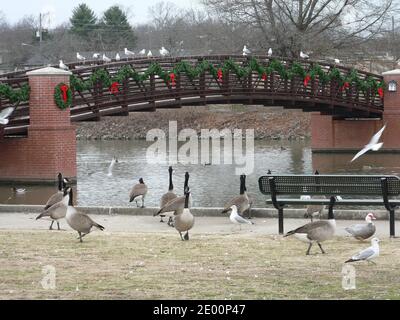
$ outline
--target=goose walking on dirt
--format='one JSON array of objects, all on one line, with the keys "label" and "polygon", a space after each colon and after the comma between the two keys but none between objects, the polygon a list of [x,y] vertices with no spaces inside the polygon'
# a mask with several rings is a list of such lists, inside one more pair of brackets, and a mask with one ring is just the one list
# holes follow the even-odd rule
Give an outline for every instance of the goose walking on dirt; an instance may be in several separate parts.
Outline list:
[{"label": "goose walking on dirt", "polygon": [[[309,223],[294,230],[288,232],[285,236],[295,235],[298,239],[309,244],[308,251],[307,249],[306,255],[310,255],[310,250],[313,244],[317,243],[323,255],[325,252],[322,247],[321,242],[331,239],[334,235],[336,230],[336,222],[334,217],[333,210],[329,210],[328,216],[328,220],[326,221],[321,220],[319,221]],[[335,197],[331,197],[331,205],[335,201]]]},{"label": "goose walking on dirt", "polygon": [[[173,170],[171,166],[170,166],[168,170],[169,172],[169,185],[168,192],[167,192],[161,197],[160,204],[160,208],[163,208],[167,203],[176,198],[177,198],[177,196],[174,192],[174,187],[172,181],[172,174]],[[164,222],[162,218],[169,214],[173,215],[173,212],[165,212],[164,214],[160,214],[161,220],[160,218],[160,222]],[[169,225],[171,223],[172,217],[170,217]]]},{"label": "goose walking on dirt", "polygon": [[375,234],[376,228],[372,220],[376,220],[375,215],[374,217],[373,213],[368,213],[365,219],[366,223],[362,224],[355,224],[345,228],[345,230],[358,240],[365,240],[371,237]]},{"label": "goose walking on dirt", "polygon": [[72,229],[78,232],[80,242],[83,242],[82,238],[91,232],[91,228],[95,227],[103,231],[104,227],[97,223],[92,220],[87,214],[77,211],[73,206],[73,193],[72,188],[68,188],[69,196],[69,200],[66,214],[66,218],[67,222]]},{"label": "goose walking on dirt", "polygon": [[143,178],[140,178],[138,184],[134,185],[130,193],[130,202],[134,201],[135,200],[137,207],[139,207],[138,202],[140,200],[142,201],[142,205],[141,208],[144,208],[144,200],[147,193],[148,189],[147,185],[145,184]]},{"label": "goose walking on dirt", "polygon": [[233,198],[227,203],[222,211],[222,213],[226,213],[230,211],[231,210],[231,206],[234,205],[236,206],[240,215],[243,215],[244,212],[250,208],[250,202],[246,192],[245,181],[246,178],[245,175],[241,175],[240,178],[240,195],[237,196]]},{"label": "goose walking on dirt", "polygon": [[44,211],[38,216],[37,215],[36,220],[40,219],[44,217],[49,217],[52,221],[49,230],[53,230],[52,226],[55,221],[56,221],[58,229],[59,231],[60,229],[59,220],[65,218],[66,216],[70,195],[70,189],[72,188],[68,188],[64,190],[61,201],[58,202],[52,205]]},{"label": "goose walking on dirt", "polygon": [[378,238],[374,238],[372,239],[371,240],[371,246],[361,251],[357,254],[351,257],[349,260],[345,261],[345,263],[360,261],[365,261],[373,263],[375,263],[371,260],[379,256],[380,252],[379,243],[380,240]]},{"label": "goose walking on dirt", "polygon": [[[194,217],[190,211],[189,207],[189,203],[190,191],[188,187],[185,193],[185,197],[184,208],[175,212],[174,225],[175,228],[179,233],[182,241],[189,240],[189,230],[193,227],[194,223]],[[183,236],[182,237],[182,232],[186,232],[187,233]]]}]

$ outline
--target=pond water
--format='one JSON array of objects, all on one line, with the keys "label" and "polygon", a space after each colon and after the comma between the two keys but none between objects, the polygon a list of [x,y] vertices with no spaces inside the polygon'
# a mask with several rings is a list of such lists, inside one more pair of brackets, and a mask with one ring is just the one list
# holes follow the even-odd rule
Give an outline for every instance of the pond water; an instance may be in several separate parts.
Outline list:
[{"label": "pond water", "polygon": [[[78,205],[85,206],[137,206],[133,203],[129,203],[129,191],[141,176],[149,188],[145,203],[146,206],[158,206],[160,197],[168,190],[168,162],[151,164],[146,161],[146,152],[151,142],[132,140],[130,141],[78,141],[77,158],[78,169],[77,196]],[[263,207],[265,197],[258,191],[258,178],[269,170],[275,173],[312,174],[316,169],[321,173],[358,174],[389,174],[400,175],[400,154],[368,154],[351,163],[352,154],[312,154],[309,141],[275,141],[259,140],[255,141],[254,172],[247,177],[247,191],[252,194],[255,200],[255,207]],[[235,174],[236,164],[207,165],[199,164],[185,164],[179,163],[173,166],[174,170],[173,181],[176,193],[182,194],[185,170],[190,173],[190,183],[193,199],[193,206],[220,207],[233,196],[239,193],[239,176]],[[56,191],[56,185],[50,186],[15,185],[26,189],[26,193],[21,195],[14,194],[9,185],[0,185],[0,204],[44,204],[50,195]],[[111,177],[107,175],[109,165],[114,155],[120,160],[115,166]]]}]

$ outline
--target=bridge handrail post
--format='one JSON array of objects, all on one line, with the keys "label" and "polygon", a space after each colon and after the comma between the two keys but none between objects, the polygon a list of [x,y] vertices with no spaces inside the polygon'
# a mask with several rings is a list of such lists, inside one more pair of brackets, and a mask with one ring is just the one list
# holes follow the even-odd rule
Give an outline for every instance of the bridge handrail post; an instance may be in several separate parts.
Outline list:
[{"label": "bridge handrail post", "polygon": [[155,76],[154,74],[150,74],[150,91],[149,104],[151,107],[151,109],[155,109],[155,96],[156,92],[155,81]]},{"label": "bridge handrail post", "polygon": [[[205,87],[205,72],[204,72],[199,75],[199,81],[200,93],[200,97],[203,102],[204,106],[206,104],[206,100]],[[200,62],[204,61],[204,58],[199,58],[198,61],[198,63],[202,63]]]}]

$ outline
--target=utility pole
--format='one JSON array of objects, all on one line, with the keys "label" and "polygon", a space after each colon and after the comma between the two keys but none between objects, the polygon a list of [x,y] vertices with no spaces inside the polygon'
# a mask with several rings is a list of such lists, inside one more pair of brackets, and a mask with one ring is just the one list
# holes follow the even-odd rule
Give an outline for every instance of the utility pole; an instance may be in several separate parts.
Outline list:
[{"label": "utility pole", "polygon": [[39,16],[39,43],[41,47],[42,41],[42,13],[40,13]]}]

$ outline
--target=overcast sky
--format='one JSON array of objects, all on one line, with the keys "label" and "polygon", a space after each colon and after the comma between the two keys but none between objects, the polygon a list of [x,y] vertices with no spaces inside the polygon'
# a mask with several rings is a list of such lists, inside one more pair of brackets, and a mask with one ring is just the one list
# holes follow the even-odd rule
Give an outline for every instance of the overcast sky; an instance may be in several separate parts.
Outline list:
[{"label": "overcast sky", "polygon": [[[38,16],[40,12],[45,13],[50,12],[50,27],[68,21],[71,15],[72,9],[81,3],[86,3],[99,16],[108,8],[113,5],[120,5],[125,8],[129,9],[131,15],[129,20],[133,24],[142,23],[148,21],[148,8],[161,1],[159,0],[85,0],[30,0],[0,0],[0,12],[2,12],[8,22],[12,23],[16,22],[26,15],[33,15]],[[196,8],[200,7],[200,0],[169,0],[168,2],[173,3],[179,7],[186,8]]]}]

